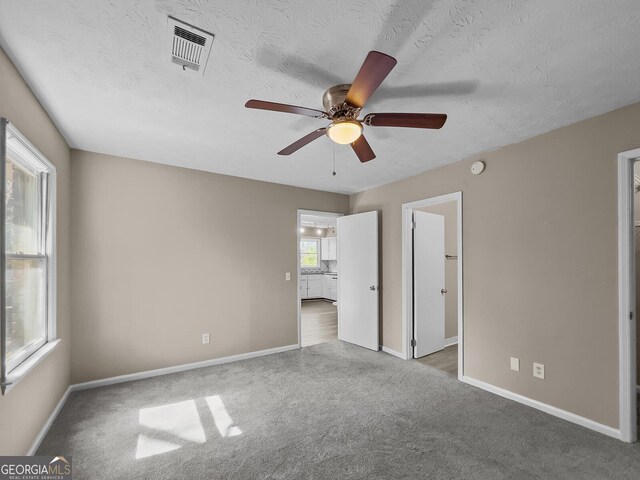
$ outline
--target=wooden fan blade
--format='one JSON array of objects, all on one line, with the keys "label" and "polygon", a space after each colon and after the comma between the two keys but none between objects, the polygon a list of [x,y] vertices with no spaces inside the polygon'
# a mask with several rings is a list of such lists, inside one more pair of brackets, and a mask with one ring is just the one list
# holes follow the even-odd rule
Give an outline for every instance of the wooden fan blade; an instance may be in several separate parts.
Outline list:
[{"label": "wooden fan blade", "polygon": [[372,113],[364,116],[363,123],[372,126],[422,128],[429,129],[440,129],[445,123],[447,119],[447,114],[413,113]]},{"label": "wooden fan blade", "polygon": [[325,134],[327,128],[323,127],[323,128],[318,129],[305,136],[278,152],[278,155],[289,155],[293,153],[309,143],[315,140]]},{"label": "wooden fan blade", "polygon": [[358,108],[362,108],[370,97],[371,97],[397,63],[396,59],[383,53],[375,51],[371,51],[367,56],[351,86],[346,98],[346,102],[351,105]]},{"label": "wooden fan blade", "polygon": [[307,116],[317,118],[327,118],[327,114],[319,110],[304,107],[258,100],[253,99],[246,102],[245,107],[249,108],[289,113]]},{"label": "wooden fan blade", "polygon": [[350,144],[361,162],[364,163],[374,159],[376,156],[371,147],[364,136],[362,135],[354,142]]}]

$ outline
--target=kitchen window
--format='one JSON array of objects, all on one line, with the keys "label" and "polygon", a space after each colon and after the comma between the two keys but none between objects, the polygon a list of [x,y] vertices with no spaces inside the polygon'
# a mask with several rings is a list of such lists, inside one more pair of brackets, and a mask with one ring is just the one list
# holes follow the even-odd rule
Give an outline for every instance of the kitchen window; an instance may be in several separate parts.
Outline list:
[{"label": "kitchen window", "polygon": [[14,384],[47,353],[52,349],[55,338],[55,283],[54,238],[55,167],[11,124],[4,119],[0,119],[0,193],[4,200],[0,207],[0,246],[3,250],[0,260],[0,290],[1,356],[0,385],[3,393]]},{"label": "kitchen window", "polygon": [[300,238],[300,265],[302,269],[316,269],[320,268],[320,238]]}]

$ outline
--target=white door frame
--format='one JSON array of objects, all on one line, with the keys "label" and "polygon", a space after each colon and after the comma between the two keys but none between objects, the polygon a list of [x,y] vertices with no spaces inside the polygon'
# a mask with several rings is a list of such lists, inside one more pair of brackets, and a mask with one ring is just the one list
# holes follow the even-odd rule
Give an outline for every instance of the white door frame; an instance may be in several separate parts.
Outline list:
[{"label": "white door frame", "polygon": [[452,193],[426,199],[402,204],[402,296],[403,300],[402,307],[402,354],[405,359],[411,359],[413,350],[410,345],[413,334],[413,312],[412,301],[413,283],[412,268],[412,218],[414,209],[455,201],[457,205],[457,233],[458,263],[458,377],[461,381],[464,372],[463,365],[464,340],[463,319],[463,276],[462,207],[462,191]]},{"label": "white door frame", "polygon": [[618,317],[619,343],[619,391],[620,439],[627,442],[637,441],[636,406],[637,391],[636,380],[636,334],[635,277],[634,202],[634,163],[640,159],[640,148],[620,153],[618,157],[618,284],[619,288],[618,297],[619,308]]},{"label": "white door frame", "polygon": [[330,217],[336,218],[344,216],[345,214],[334,212],[327,212],[299,209],[297,210],[296,237],[297,241],[296,246],[296,276],[297,296],[296,294],[297,302],[297,319],[298,341],[298,348],[301,348],[301,306],[300,283],[301,270],[300,265],[300,239],[302,235],[300,234],[301,220],[301,215],[310,215]]}]

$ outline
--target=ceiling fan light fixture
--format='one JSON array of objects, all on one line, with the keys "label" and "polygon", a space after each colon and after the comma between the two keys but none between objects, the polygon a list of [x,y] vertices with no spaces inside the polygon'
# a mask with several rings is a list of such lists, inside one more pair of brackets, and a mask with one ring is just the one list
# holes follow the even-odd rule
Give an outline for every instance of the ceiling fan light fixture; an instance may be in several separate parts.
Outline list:
[{"label": "ceiling fan light fixture", "polygon": [[340,119],[333,122],[326,130],[326,132],[330,139],[336,143],[341,144],[350,144],[354,142],[362,135],[363,129],[362,125],[359,121],[352,119]]},{"label": "ceiling fan light fixture", "polygon": [[[370,51],[361,66],[356,77],[352,83],[335,85],[326,90],[322,97],[324,111],[293,105],[250,99],[244,106],[248,108],[301,115],[331,121],[329,126],[316,129],[279,151],[278,155],[290,155],[326,134],[335,143],[345,145],[349,144],[361,163],[365,163],[377,158],[363,134],[364,125],[375,127],[397,127],[427,129],[441,129],[447,120],[447,114],[421,113],[401,113],[397,112],[381,113],[370,113],[358,121],[358,117],[368,100],[375,92],[398,62],[392,57],[379,51]],[[332,173],[335,177],[335,152],[334,151],[334,168]]]}]

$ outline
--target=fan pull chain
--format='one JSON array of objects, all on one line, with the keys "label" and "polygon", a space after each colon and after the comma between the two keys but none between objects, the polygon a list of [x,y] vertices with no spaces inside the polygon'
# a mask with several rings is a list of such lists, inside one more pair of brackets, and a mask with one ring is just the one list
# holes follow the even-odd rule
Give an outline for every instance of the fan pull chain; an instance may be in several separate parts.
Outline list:
[{"label": "fan pull chain", "polygon": [[335,149],[335,143],[333,143],[333,168],[332,175],[335,176],[336,176],[336,166]]}]

